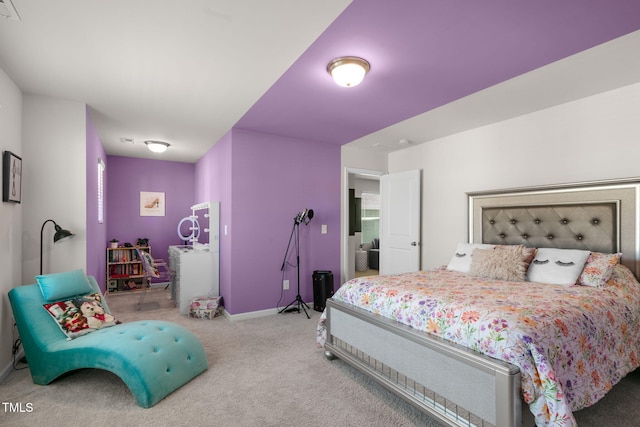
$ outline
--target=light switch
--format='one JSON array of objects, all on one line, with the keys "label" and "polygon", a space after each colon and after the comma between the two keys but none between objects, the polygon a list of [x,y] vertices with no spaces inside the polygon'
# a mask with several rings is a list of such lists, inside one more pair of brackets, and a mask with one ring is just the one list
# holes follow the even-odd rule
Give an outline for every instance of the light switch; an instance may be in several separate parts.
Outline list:
[{"label": "light switch", "polygon": [[322,224],[321,227],[321,234],[327,234],[327,226],[326,224]]}]

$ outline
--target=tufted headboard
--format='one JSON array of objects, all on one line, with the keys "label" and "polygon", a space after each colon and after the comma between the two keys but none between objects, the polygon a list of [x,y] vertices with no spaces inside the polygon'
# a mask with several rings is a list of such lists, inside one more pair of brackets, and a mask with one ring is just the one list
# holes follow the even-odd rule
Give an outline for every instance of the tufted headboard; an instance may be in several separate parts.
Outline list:
[{"label": "tufted headboard", "polygon": [[637,277],[640,272],[640,229],[639,225],[640,179],[620,181],[610,181],[538,188],[529,188],[500,191],[467,193],[469,204],[469,241],[477,243],[508,244],[520,244],[530,247],[546,247],[589,250],[608,253],[623,252],[621,262],[630,268]]}]

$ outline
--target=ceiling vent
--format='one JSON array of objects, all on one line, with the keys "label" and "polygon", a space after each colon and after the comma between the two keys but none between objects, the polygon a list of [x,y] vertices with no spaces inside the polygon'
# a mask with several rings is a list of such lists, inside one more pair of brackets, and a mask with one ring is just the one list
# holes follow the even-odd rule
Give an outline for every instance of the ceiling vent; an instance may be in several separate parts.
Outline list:
[{"label": "ceiling vent", "polygon": [[377,142],[372,145],[373,149],[374,148],[391,151],[407,147],[412,144],[412,141],[408,139],[404,138],[399,140],[396,144],[388,144]]},{"label": "ceiling vent", "polygon": [[377,142],[372,145],[373,148],[384,150],[392,151],[396,149],[396,148],[397,147],[390,145]]},{"label": "ceiling vent", "polygon": [[10,0],[0,0],[0,17],[7,19],[17,20],[18,21],[22,21],[14,6]]}]

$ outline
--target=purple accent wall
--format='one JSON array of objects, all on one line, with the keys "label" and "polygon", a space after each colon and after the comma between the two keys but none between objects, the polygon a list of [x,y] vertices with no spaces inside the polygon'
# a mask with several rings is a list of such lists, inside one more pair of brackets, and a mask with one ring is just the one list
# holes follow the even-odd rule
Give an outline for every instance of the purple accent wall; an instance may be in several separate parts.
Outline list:
[{"label": "purple accent wall", "polygon": [[[106,288],[106,267],[105,254],[103,244],[106,240],[107,226],[106,220],[102,223],[98,223],[97,188],[97,181],[98,159],[102,158],[105,163],[107,162],[107,157],[90,115],[89,109],[87,107],[86,116],[86,198],[87,202],[86,213],[86,234],[87,248],[86,273],[95,277],[103,292]],[[105,199],[105,211],[107,202]]]},{"label": "purple accent wall", "polygon": [[230,299],[231,291],[231,235],[224,235],[224,225],[230,230],[232,222],[231,207],[231,198],[232,181],[231,177],[232,135],[230,130],[222,139],[209,149],[201,159],[195,164],[195,185],[196,203],[211,201],[220,201],[219,263],[220,269],[219,273],[220,293],[225,299]]},{"label": "purple accent wall", "polygon": [[[304,301],[313,301],[312,276],[313,270],[330,270],[339,278],[340,256],[340,146],[266,134],[239,129],[234,129],[200,159],[196,167],[196,177],[198,198],[221,201],[221,290],[226,310],[233,314],[283,307],[295,299],[297,290],[296,268],[288,265],[283,274],[280,270],[297,213],[306,208],[314,209],[314,217],[310,224],[300,226],[300,293]],[[292,242],[287,263],[295,264],[295,247]],[[290,279],[290,290],[282,291],[282,279]],[[328,234],[321,234],[321,224],[327,224]],[[223,234],[227,224],[228,235]]]},{"label": "purple accent wall", "polygon": [[[106,171],[107,183],[107,236],[99,243],[103,257],[109,240],[117,238],[121,245],[126,242],[136,245],[137,238],[149,238],[152,255],[156,258],[162,258],[168,261],[168,246],[184,244],[177,235],[177,226],[181,219],[191,214],[190,208],[194,203],[194,191],[195,165],[191,163],[144,159],[116,156],[109,156]],[[140,216],[140,191],[165,192],[165,217],[148,216]]]}]

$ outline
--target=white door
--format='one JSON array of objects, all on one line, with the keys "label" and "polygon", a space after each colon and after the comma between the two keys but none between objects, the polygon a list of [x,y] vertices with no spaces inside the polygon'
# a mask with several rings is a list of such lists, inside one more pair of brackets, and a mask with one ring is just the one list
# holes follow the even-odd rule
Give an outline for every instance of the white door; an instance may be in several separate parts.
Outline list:
[{"label": "white door", "polygon": [[420,169],[401,172],[381,176],[381,205],[380,222],[381,226],[380,251],[380,274],[385,275],[416,271],[420,270],[420,227],[421,175]]}]

